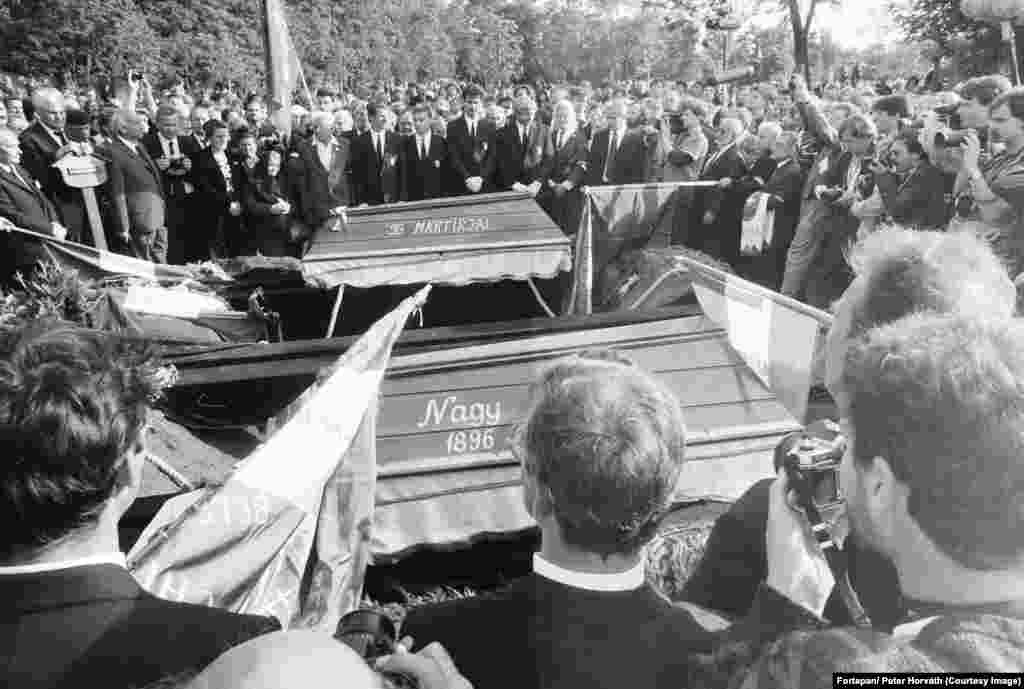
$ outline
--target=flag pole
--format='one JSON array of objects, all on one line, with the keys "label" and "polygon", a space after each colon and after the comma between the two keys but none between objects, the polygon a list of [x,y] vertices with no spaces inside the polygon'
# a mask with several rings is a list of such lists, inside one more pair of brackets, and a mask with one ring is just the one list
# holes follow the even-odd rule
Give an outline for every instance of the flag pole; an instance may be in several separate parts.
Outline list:
[{"label": "flag pole", "polygon": [[[267,0],[260,0],[260,7],[262,22],[262,26],[265,70],[267,77],[267,92],[272,97],[275,92],[273,61],[271,50],[269,12],[267,4]],[[285,104],[280,104],[282,108]]]}]

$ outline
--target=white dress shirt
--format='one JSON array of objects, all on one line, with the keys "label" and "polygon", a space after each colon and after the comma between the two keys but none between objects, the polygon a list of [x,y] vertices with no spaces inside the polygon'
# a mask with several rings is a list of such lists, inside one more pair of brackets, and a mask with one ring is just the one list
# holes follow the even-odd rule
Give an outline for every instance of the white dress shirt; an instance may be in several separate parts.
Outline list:
[{"label": "white dress shirt", "polygon": [[68,560],[9,566],[0,566],[0,576],[7,575],[13,575],[36,574],[62,570],[77,567],[91,566],[108,564],[117,566],[127,570],[126,556],[120,552],[101,554]]},{"label": "white dress shirt", "polygon": [[616,573],[588,573],[566,569],[545,559],[536,552],[533,557],[533,571],[538,575],[560,584],[580,589],[602,592],[612,592],[633,591],[645,585],[645,568],[646,556],[642,556],[636,566],[624,572]]},{"label": "white dress shirt", "polygon": [[326,170],[330,170],[333,162],[333,152],[334,144],[333,140],[326,143],[317,140],[316,145],[316,149],[318,157],[323,166]]},{"label": "white dress shirt", "polygon": [[158,139],[160,142],[164,157],[173,160],[180,157],[180,152],[178,148],[176,139],[167,139],[162,134],[158,134]]},{"label": "white dress shirt", "polygon": [[431,139],[431,134],[429,132],[424,135],[416,135],[416,140],[417,154],[421,160],[426,160],[429,155]]}]

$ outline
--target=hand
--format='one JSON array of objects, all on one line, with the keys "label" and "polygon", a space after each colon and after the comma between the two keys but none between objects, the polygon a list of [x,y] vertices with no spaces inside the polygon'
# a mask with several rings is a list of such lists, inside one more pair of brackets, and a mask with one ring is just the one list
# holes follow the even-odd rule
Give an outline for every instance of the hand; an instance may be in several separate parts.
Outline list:
[{"label": "hand", "polygon": [[467,189],[474,193],[478,193],[482,187],[483,181],[481,177],[477,176],[473,176],[466,179],[466,185]]},{"label": "hand", "polygon": [[59,240],[64,240],[67,235],[67,229],[59,223],[55,222],[51,226],[53,236]]},{"label": "hand", "polygon": [[718,187],[721,189],[729,189],[733,184],[733,180],[730,178],[721,178],[718,183]]},{"label": "hand", "polygon": [[229,213],[233,216],[239,216],[242,211],[240,203],[236,201],[232,201],[229,206]]},{"label": "hand", "polygon": [[980,138],[975,130],[970,130],[966,133],[964,141],[961,145],[963,153],[963,167],[969,173],[978,170],[981,148]]},{"label": "hand", "polygon": [[165,157],[160,157],[155,161],[158,168],[161,172],[167,171],[170,166],[170,160]]},{"label": "hand", "polygon": [[833,204],[840,207],[849,208],[856,201],[858,200],[858,196],[855,192],[845,191]]},{"label": "hand", "polygon": [[535,180],[535,181],[525,188],[528,192],[532,195],[530,196],[536,197],[540,189],[541,184],[539,180]]},{"label": "hand", "polygon": [[182,161],[182,166],[185,171],[190,171],[192,167],[191,160],[186,157],[181,159]]},{"label": "hand", "polygon": [[471,683],[460,674],[449,654],[439,643],[435,642],[428,645],[415,654],[408,652],[413,640],[407,638],[397,645],[394,654],[380,658],[376,663],[376,668],[381,671],[414,677],[420,689],[473,689]]},{"label": "hand", "polygon": [[871,163],[869,169],[876,175],[881,175],[889,172],[889,168],[881,163],[881,161],[876,160]]},{"label": "hand", "polygon": [[703,224],[707,225],[711,225],[715,222],[716,214],[712,211],[706,211],[703,216]]},{"label": "hand", "polygon": [[67,155],[72,154],[77,154],[78,148],[77,144],[74,142],[70,142],[62,146],[57,150],[55,154],[55,158],[59,159]]},{"label": "hand", "polygon": [[512,186],[512,190],[516,192],[523,192],[527,190],[526,186],[519,182],[514,182]]},{"label": "hand", "polygon": [[766,584],[781,594],[820,617],[835,584],[835,579],[827,562],[810,529],[809,523],[800,511],[791,505],[788,482],[784,470],[780,469],[778,477],[771,487],[769,513],[766,531],[767,575]]}]

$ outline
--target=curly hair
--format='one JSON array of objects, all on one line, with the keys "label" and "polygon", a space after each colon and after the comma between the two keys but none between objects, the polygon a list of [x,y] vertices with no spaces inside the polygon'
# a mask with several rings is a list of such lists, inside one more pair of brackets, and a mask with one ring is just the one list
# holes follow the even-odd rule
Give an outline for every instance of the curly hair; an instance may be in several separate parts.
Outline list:
[{"label": "curly hair", "polygon": [[5,526],[0,555],[4,560],[47,546],[95,522],[115,489],[117,474],[127,453],[139,444],[152,399],[159,394],[161,384],[151,345],[55,320],[41,320],[19,328],[0,331],[0,446],[5,448],[0,464],[0,520]]}]

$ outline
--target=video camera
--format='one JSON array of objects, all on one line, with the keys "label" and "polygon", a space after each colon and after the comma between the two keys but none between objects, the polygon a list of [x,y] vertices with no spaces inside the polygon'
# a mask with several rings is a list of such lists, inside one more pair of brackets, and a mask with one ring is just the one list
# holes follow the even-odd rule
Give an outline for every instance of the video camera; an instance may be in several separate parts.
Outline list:
[{"label": "video camera", "polygon": [[838,425],[828,420],[822,420],[809,425],[806,429],[789,434],[782,439],[775,449],[774,458],[776,470],[781,468],[785,470],[790,487],[796,494],[798,504],[813,522],[815,512],[823,522],[832,522],[842,509],[844,501],[840,495],[838,469],[846,449],[847,440],[840,431]]},{"label": "video camera", "polygon": [[[348,613],[339,620],[334,637],[354,650],[372,667],[377,659],[394,653],[398,642],[396,626],[385,614],[370,610],[357,610]],[[404,674],[382,673],[395,689],[418,689],[418,684],[415,679]]]}]

